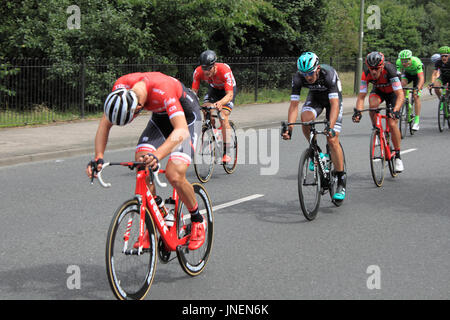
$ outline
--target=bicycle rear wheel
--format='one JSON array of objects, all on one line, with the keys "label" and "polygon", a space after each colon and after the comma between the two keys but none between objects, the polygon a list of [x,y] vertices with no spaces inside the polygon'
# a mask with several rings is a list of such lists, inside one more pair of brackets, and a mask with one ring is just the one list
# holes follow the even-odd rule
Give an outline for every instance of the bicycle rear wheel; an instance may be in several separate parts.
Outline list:
[{"label": "bicycle rear wheel", "polygon": [[[208,194],[205,188],[200,183],[193,183],[194,191],[198,204],[200,213],[203,217],[203,222],[205,226],[205,242],[201,247],[195,250],[189,250],[187,245],[185,246],[179,246],[177,249],[177,254],[178,260],[183,270],[190,276],[198,276],[205,268],[209,259],[213,244],[214,234],[214,223],[212,205]],[[179,238],[181,238],[190,232],[190,221],[183,218],[190,215],[188,211],[187,212],[186,206],[181,205],[177,217],[177,225]]]},{"label": "bicycle rear wheel", "polygon": [[440,132],[442,132],[444,130],[445,126],[445,108],[444,110],[445,104],[441,96],[438,107],[438,127]]},{"label": "bicycle rear wheel", "polygon": [[235,171],[237,163],[238,153],[238,145],[236,132],[235,128],[235,124],[231,121],[229,121],[229,122],[231,129],[231,140],[229,143],[229,148],[226,153],[230,156],[231,160],[230,162],[226,163],[223,164],[224,170],[229,174],[233,173]]},{"label": "bicycle rear wheel", "polygon": [[[140,205],[136,199],[132,199],[123,203],[115,213],[109,228],[107,236],[106,249],[106,263],[107,277],[111,288],[117,299],[124,300],[137,300],[144,299],[150,288],[155,274],[157,258],[157,238],[153,221],[148,212],[145,217],[145,227],[149,237],[149,245],[147,249],[144,245],[143,253],[138,254],[138,249],[134,248],[134,244],[138,241],[140,226]],[[129,241],[125,241],[125,236],[129,237]]]},{"label": "bicycle rear wheel", "polygon": [[450,129],[450,107],[449,100],[447,100],[445,104],[447,111],[446,115],[448,128]]},{"label": "bicycle rear wheel", "polygon": [[402,106],[400,111],[399,128],[399,129],[401,133],[401,139],[404,139],[406,136],[406,131],[408,123],[407,107],[407,103],[405,102]]},{"label": "bicycle rear wheel", "polygon": [[[331,160],[330,164],[331,166],[330,170],[331,174],[330,181],[330,186],[329,191],[330,189],[330,195],[332,203],[338,207],[342,205],[343,201],[344,200],[339,200],[333,199],[334,194],[336,193],[337,185],[337,177],[335,173],[336,171],[333,163]],[[340,142],[340,146],[342,150],[343,155],[344,167],[344,173],[345,171],[347,177],[347,168],[346,163],[344,150],[341,143]]]},{"label": "bicycle rear wheel", "polygon": [[373,180],[377,187],[381,187],[383,183],[384,179],[385,165],[385,153],[381,142],[380,135],[379,131],[374,129],[372,132],[370,140],[370,148],[369,150],[371,171]]},{"label": "bicycle rear wheel", "polygon": [[195,172],[199,180],[203,183],[205,183],[209,181],[212,175],[214,169],[214,165],[216,153],[215,147],[214,136],[211,129],[207,128],[209,129],[203,131],[201,137],[198,142],[196,150],[194,154],[194,166]]},{"label": "bicycle rear wheel", "polygon": [[[320,202],[321,192],[320,177],[318,165],[314,164],[314,168],[311,172],[310,167],[310,162],[313,157],[311,149],[306,149],[302,154],[300,159],[298,173],[298,189],[299,199],[302,211],[306,219],[310,221],[314,220],[317,214]],[[312,161],[314,163],[317,161]]]}]

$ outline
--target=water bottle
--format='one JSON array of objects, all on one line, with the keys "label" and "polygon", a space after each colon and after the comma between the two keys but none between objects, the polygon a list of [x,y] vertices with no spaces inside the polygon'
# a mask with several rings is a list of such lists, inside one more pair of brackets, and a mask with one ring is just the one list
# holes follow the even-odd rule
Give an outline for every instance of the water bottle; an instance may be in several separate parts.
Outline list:
[{"label": "water bottle", "polygon": [[161,213],[162,213],[163,217],[166,217],[167,215],[167,211],[164,205],[165,204],[161,197],[160,196],[156,196],[154,199],[156,203],[159,208]]},{"label": "water bottle", "polygon": [[165,218],[166,225],[171,228],[174,224],[175,220],[174,209],[175,211],[175,200],[170,197],[171,198],[166,199],[165,201],[165,205],[167,212],[167,214]]},{"label": "water bottle", "polygon": [[319,155],[320,155],[320,157],[324,164],[324,168],[326,173],[330,172],[329,171],[330,165],[330,160],[331,162],[329,154],[325,154],[321,152]]}]

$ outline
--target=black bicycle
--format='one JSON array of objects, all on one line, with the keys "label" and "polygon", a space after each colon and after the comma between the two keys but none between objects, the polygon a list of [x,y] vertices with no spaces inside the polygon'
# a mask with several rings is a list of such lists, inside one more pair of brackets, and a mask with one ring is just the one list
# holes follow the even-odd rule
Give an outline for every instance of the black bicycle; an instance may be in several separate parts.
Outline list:
[{"label": "black bicycle", "polygon": [[[332,157],[331,148],[326,143],[326,154],[323,154],[317,140],[317,134],[327,135],[327,131],[318,131],[315,126],[318,124],[330,125],[328,121],[313,121],[311,122],[300,122],[290,123],[282,122],[282,132],[286,132],[289,125],[305,125],[310,126],[310,131],[309,146],[302,154],[300,158],[298,173],[298,193],[302,211],[306,219],[310,221],[314,220],[317,214],[320,202],[321,196],[329,191],[332,203],[339,207],[344,201],[333,199],[337,186],[337,180],[336,171],[329,155]],[[343,152],[344,166],[344,172],[347,171],[344,150],[341,143],[340,146]]]},{"label": "black bicycle", "polygon": [[203,183],[209,182],[213,172],[215,163],[221,163],[226,173],[231,174],[236,170],[238,149],[238,143],[236,133],[235,125],[233,121],[229,121],[231,129],[230,131],[227,152],[231,160],[227,162],[222,163],[223,149],[224,151],[222,132],[221,128],[215,128],[215,124],[212,119],[216,118],[223,119],[220,112],[215,115],[212,114],[211,110],[213,109],[217,111],[214,107],[205,106],[200,108],[205,111],[205,119],[202,126],[202,134],[198,141],[196,151],[194,155],[194,166],[195,172],[199,180]]}]

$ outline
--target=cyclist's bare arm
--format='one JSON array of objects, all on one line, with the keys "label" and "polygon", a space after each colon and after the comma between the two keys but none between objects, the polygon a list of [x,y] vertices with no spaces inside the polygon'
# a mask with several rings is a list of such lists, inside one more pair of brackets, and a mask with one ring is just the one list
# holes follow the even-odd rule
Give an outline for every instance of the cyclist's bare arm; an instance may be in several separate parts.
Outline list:
[{"label": "cyclist's bare arm", "polygon": [[418,84],[417,86],[419,90],[422,90],[424,85],[425,81],[424,73],[423,72],[418,74]]},{"label": "cyclist's bare arm", "polygon": [[359,93],[357,97],[356,108],[356,109],[360,111],[364,109],[364,102],[366,95],[366,93]]},{"label": "cyclist's bare arm", "polygon": [[396,96],[396,103],[393,110],[395,112],[400,111],[402,105],[403,105],[405,98],[404,92],[401,88],[400,90],[394,90],[394,92]]},{"label": "cyclist's bare arm", "polygon": [[[297,120],[299,103],[301,101],[291,100],[290,105],[288,111],[288,121],[289,123],[293,123]],[[288,139],[290,138],[288,133],[286,132],[284,133],[283,134],[283,139]],[[292,133],[293,128],[292,124],[290,127],[289,125],[289,131],[291,131]]]},{"label": "cyclist's bare arm", "polygon": [[226,93],[224,97],[220,100],[213,104],[219,111],[221,111],[222,107],[228,103],[232,101],[233,97],[233,91],[226,91]]},{"label": "cyclist's bare arm", "polygon": [[[161,160],[168,156],[172,151],[186,139],[188,139],[190,136],[186,119],[184,115],[175,116],[169,120],[173,126],[173,130],[171,133],[161,146],[153,153],[158,160]],[[148,163],[151,168],[155,168],[157,164],[156,159],[148,159],[147,156],[144,160],[148,162]],[[138,157],[143,155],[137,155]]]},{"label": "cyclist's bare arm", "polygon": [[439,72],[440,74],[439,70],[433,70],[433,71],[431,79],[431,84],[435,84],[434,83],[439,76]]},{"label": "cyclist's bare arm", "polygon": [[329,118],[330,124],[330,128],[334,128],[334,127],[339,115],[339,99],[337,98],[333,98],[329,100],[331,105]]},{"label": "cyclist's bare arm", "polygon": [[[103,159],[107,143],[110,130],[112,125],[107,119],[104,114],[99,123],[95,138],[95,160]],[[89,165],[86,169],[86,173],[90,178],[92,175],[92,169]],[[98,164],[97,170],[101,170],[103,164]]]}]

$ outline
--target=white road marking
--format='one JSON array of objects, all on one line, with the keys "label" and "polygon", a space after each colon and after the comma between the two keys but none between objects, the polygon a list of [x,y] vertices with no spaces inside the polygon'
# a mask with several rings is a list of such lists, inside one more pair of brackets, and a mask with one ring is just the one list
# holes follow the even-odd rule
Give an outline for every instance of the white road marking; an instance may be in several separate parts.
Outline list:
[{"label": "white road marking", "polygon": [[408,149],[403,151],[402,150],[400,154],[402,155],[407,153],[412,152],[417,150],[417,148],[411,148],[413,149]]},{"label": "white road marking", "polygon": [[[215,212],[224,208],[225,208],[238,204],[256,199],[265,196],[262,194],[256,194],[235,200],[225,203],[218,205],[213,207],[213,212]],[[204,209],[199,212],[203,215],[206,211],[206,209]]]}]

